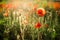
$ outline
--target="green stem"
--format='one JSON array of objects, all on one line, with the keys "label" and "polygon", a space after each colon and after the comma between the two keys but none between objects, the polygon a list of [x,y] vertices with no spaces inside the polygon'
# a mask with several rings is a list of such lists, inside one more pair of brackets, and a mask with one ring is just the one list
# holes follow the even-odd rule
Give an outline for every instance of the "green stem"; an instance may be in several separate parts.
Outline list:
[{"label": "green stem", "polygon": [[34,33],[32,33],[32,40],[34,40]]},{"label": "green stem", "polygon": [[37,29],[38,31],[38,39],[36,40],[40,40],[39,35],[39,29]]},{"label": "green stem", "polygon": [[22,40],[24,40],[24,32],[23,30]]}]

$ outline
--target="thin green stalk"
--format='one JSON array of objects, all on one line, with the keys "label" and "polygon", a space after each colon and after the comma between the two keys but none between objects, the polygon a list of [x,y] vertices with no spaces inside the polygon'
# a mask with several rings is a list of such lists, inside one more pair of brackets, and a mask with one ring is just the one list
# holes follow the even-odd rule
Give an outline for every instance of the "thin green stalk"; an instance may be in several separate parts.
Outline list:
[{"label": "thin green stalk", "polygon": [[40,40],[39,35],[39,29],[37,29],[38,31],[38,39],[36,40]]},{"label": "thin green stalk", "polygon": [[34,40],[34,33],[32,31],[32,40]]}]

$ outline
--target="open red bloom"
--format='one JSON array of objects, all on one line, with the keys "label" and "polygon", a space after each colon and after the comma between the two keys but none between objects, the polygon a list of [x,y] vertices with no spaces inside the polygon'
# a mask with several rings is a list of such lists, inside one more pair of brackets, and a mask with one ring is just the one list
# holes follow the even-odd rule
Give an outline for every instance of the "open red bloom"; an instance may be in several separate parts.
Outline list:
[{"label": "open red bloom", "polygon": [[45,10],[43,8],[39,8],[38,10],[37,8],[37,14],[38,16],[43,17],[45,14]]},{"label": "open red bloom", "polygon": [[8,10],[9,9],[12,8],[12,4],[8,3],[6,6]]},{"label": "open red bloom", "polygon": [[2,8],[5,8],[6,6],[6,4],[0,4],[1,9]]},{"label": "open red bloom", "polygon": [[41,27],[41,23],[39,22],[38,22],[35,24],[35,28],[40,28]]}]

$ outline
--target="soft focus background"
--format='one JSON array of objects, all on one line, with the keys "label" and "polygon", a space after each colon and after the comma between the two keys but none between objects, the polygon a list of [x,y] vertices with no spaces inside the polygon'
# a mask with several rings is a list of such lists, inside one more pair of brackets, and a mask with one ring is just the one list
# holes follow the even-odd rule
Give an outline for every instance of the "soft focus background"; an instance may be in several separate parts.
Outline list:
[{"label": "soft focus background", "polygon": [[60,40],[60,0],[0,0],[0,40]]}]

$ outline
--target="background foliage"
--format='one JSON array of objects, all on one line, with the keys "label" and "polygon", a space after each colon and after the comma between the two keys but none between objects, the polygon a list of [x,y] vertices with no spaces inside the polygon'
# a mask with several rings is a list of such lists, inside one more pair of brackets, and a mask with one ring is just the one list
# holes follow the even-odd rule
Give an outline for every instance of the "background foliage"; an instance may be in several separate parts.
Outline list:
[{"label": "background foliage", "polygon": [[[17,16],[19,20],[19,18],[20,14],[18,17],[17,13],[17,10],[16,9],[12,9],[8,11],[9,15],[8,13],[8,17],[5,17],[3,14],[5,13],[6,9],[2,8],[1,7],[0,5],[0,40],[56,40],[60,40],[60,7],[58,6],[57,6],[59,2],[56,3],[56,5],[54,4],[52,4],[50,2],[49,6],[47,0],[44,2],[41,1],[39,2],[35,0],[36,4],[38,4],[38,7],[37,8],[43,7],[45,9],[46,13],[44,17],[40,17],[39,22],[40,20],[42,24],[43,22],[44,27],[39,28],[39,29],[38,31],[35,27],[34,29],[34,25],[30,23],[33,22],[35,22],[33,23],[37,22],[37,21],[39,17],[35,14],[37,12],[35,11],[34,11],[30,13],[35,13],[30,16],[29,17],[29,22],[27,26],[26,24],[22,25],[24,24],[20,25],[21,23],[20,24],[18,19],[17,21]],[[8,0],[0,0],[0,4],[8,3]],[[15,17],[13,13],[13,12],[15,11],[16,12]],[[26,13],[28,10],[26,11],[25,9]],[[56,2],[55,0],[53,1]],[[54,5],[56,6],[52,6]],[[44,19],[44,23],[43,21]],[[51,2],[52,2],[52,1],[51,0]],[[43,6],[43,4],[44,4],[44,5]],[[46,24],[48,25],[45,25]],[[21,32],[21,30],[22,30],[22,31]],[[39,35],[39,36],[38,37],[38,35]],[[39,38],[40,39],[38,39],[38,38]]]}]

